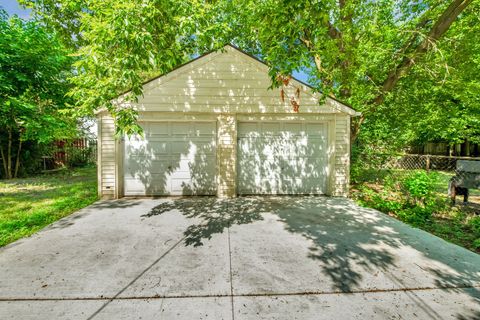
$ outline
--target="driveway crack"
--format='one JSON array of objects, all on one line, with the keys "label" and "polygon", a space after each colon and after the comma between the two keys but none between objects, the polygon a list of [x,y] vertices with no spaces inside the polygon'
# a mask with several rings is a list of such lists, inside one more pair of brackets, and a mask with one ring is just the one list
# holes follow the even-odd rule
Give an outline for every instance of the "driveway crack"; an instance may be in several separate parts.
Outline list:
[{"label": "driveway crack", "polygon": [[235,318],[234,305],[234,301],[233,282],[232,261],[231,248],[230,231],[230,227],[228,227],[227,230],[228,240],[229,260],[229,265],[230,285],[230,294],[231,302],[232,320],[236,319]]},{"label": "driveway crack", "polygon": [[335,290],[331,291],[309,291],[287,292],[250,293],[230,294],[216,294],[194,295],[163,295],[141,296],[133,296],[119,297],[118,294],[113,297],[58,297],[52,297],[20,298],[0,298],[0,302],[19,301],[105,301],[110,302],[114,300],[138,300],[171,299],[209,298],[243,297],[263,297],[294,296],[330,295],[334,295],[345,294],[345,295],[354,294],[400,292],[430,291],[443,290],[468,289],[480,289],[480,285],[467,285],[463,286],[452,286],[430,287],[406,288],[378,289],[364,289],[345,291],[339,291]]}]

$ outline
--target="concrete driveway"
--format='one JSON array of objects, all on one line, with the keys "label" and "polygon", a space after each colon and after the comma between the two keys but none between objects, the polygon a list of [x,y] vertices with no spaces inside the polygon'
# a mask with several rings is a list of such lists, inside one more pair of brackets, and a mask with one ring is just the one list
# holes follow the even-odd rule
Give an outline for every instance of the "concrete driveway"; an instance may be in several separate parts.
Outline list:
[{"label": "concrete driveway", "polygon": [[421,231],[407,226],[377,211],[361,208],[346,199],[318,197],[283,197],[279,198],[242,198],[224,201],[213,198],[162,199],[137,199],[99,202],[54,224],[29,238],[18,241],[0,250],[0,319],[286,319],[480,319],[480,256]]}]

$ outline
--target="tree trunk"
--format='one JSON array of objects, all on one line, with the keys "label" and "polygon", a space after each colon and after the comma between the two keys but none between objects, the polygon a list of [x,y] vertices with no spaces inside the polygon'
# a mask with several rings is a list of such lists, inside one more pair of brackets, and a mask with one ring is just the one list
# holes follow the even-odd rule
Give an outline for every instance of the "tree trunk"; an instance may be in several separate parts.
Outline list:
[{"label": "tree trunk", "polygon": [[5,156],[4,150],[2,145],[0,145],[0,156],[2,157],[2,161],[3,167],[5,174],[5,178],[7,178],[7,160]]},{"label": "tree trunk", "polygon": [[11,162],[12,144],[12,132],[10,127],[8,130],[8,137],[7,156],[7,166],[6,177],[7,179],[11,179],[12,177]]},{"label": "tree trunk", "polygon": [[353,118],[351,124],[350,145],[353,145],[356,140],[357,139],[360,132],[360,128],[365,119],[365,116],[362,114],[361,116],[357,118]]},{"label": "tree trunk", "polygon": [[[445,34],[456,19],[473,0],[454,0],[451,3],[440,16],[426,36],[418,45],[414,46],[417,41],[409,41],[401,52],[405,52],[405,55],[398,65],[397,65],[388,73],[387,77],[383,82],[379,94],[368,103],[369,108],[367,108],[362,117],[369,116],[365,113],[373,113],[378,105],[381,105],[384,101],[386,94],[393,91],[394,88],[400,79],[407,75],[417,59],[426,53],[431,49],[433,43],[439,39]],[[356,126],[352,126],[351,137],[352,143],[357,138],[360,132],[360,125]],[[357,122],[363,123],[363,118]]]},{"label": "tree trunk", "polygon": [[373,105],[380,105],[384,100],[386,93],[391,92],[399,80],[406,75],[415,63],[415,60],[427,52],[432,46],[432,44],[445,34],[458,16],[473,0],[455,0],[445,10],[435,23],[430,31],[419,45],[412,48],[410,42],[405,49],[406,54],[399,64],[389,72],[387,77],[383,83],[381,91],[373,100]]},{"label": "tree trunk", "polygon": [[18,171],[20,163],[20,156],[22,147],[22,143],[21,136],[19,138],[19,143],[17,153],[15,168],[14,175],[14,176],[12,177],[17,178]]}]

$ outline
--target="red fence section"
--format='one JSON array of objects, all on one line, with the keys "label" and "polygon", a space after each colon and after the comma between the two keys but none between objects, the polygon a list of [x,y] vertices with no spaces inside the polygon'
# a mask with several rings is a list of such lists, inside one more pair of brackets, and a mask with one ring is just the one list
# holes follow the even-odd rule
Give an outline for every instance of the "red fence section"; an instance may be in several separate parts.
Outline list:
[{"label": "red fence section", "polygon": [[68,165],[70,162],[75,161],[87,163],[96,163],[97,152],[96,151],[96,140],[85,138],[79,138],[72,141],[61,140],[54,142],[55,150],[53,153],[53,159],[56,166],[61,166]]}]

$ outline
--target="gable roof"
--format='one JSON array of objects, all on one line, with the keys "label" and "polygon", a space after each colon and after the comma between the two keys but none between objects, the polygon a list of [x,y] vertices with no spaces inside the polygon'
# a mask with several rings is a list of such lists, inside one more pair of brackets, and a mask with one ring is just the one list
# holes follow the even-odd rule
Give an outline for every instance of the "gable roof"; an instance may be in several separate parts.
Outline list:
[{"label": "gable roof", "polygon": [[[353,109],[354,108],[350,105],[341,101],[334,97],[330,95],[326,97],[335,101],[343,107],[344,107],[342,111],[351,115],[356,116],[358,116],[362,113],[360,113]],[[265,62],[251,54],[248,53],[236,46],[231,44],[228,44],[224,47],[230,47],[234,49],[264,65],[268,67],[270,66]],[[312,91],[316,90],[314,87],[307,83],[292,76],[291,80],[312,90]]]},{"label": "gable roof", "polygon": [[[174,75],[182,72],[182,70],[187,69],[196,63],[200,62],[202,60],[207,59],[220,52],[231,51],[240,53],[252,62],[260,65],[265,68],[269,68],[268,64],[256,57],[231,44],[229,44],[218,50],[213,50],[205,53],[185,63],[178,66],[166,73],[145,81],[142,85],[144,88],[144,95],[149,88],[152,87],[159,82],[163,83],[169,80],[167,78],[174,77]],[[343,113],[353,116],[358,116],[361,114],[356,111],[349,105],[329,95],[327,99],[332,107]],[[316,99],[321,99],[321,93],[315,92],[315,88],[308,84],[294,77],[292,77],[290,81],[297,86],[302,87],[303,91],[307,92]],[[119,95],[118,98],[120,98],[132,90],[128,90]]]}]

